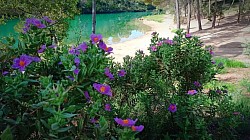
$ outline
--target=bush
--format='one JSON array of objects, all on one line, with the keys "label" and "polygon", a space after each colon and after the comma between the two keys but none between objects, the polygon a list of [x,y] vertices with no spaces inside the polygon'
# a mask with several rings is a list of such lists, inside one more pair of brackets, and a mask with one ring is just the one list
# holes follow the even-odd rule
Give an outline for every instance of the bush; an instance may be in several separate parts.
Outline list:
[{"label": "bush", "polygon": [[26,20],[24,33],[21,33],[18,47],[10,47],[16,42],[11,38],[2,41],[1,63],[0,67],[2,72],[0,80],[0,123],[1,139],[109,139],[134,139],[138,138],[145,139],[219,139],[232,139],[235,135],[235,128],[238,124],[240,117],[233,115],[234,105],[225,88],[213,86],[208,92],[204,92],[203,85],[212,80],[214,74],[223,67],[212,63],[212,48],[201,48],[201,43],[198,38],[187,35],[181,31],[177,31],[176,37],[172,40],[159,38],[157,33],[153,34],[150,50],[152,54],[146,55],[141,51],[137,51],[135,57],[126,57],[123,64],[114,63],[109,55],[113,50],[102,41],[102,36],[93,34],[89,42],[80,42],[72,46],[56,44],[50,37],[50,32],[46,32],[54,25],[49,25],[46,20],[36,19]]},{"label": "bush", "polygon": [[[52,25],[48,26],[46,22],[40,19],[27,19],[25,25],[25,31],[19,36],[22,42],[18,44],[18,47],[9,47],[12,42],[8,41],[3,41],[4,46],[0,49],[6,50],[1,55],[2,60],[1,67],[2,74],[0,81],[0,100],[1,98],[0,108],[1,122],[0,131],[5,130],[1,139],[6,139],[13,134],[14,139],[75,139],[108,138],[120,136],[125,138],[127,135],[132,138],[136,133],[132,131],[141,131],[142,126],[122,129],[115,129],[114,120],[115,112],[111,111],[112,106],[110,102],[112,99],[112,94],[107,75],[110,76],[107,68],[111,65],[112,60],[109,56],[113,48],[107,46],[102,40],[102,35],[92,35],[90,42],[84,42],[70,46],[66,45],[60,46],[51,41],[47,32]],[[131,122],[128,128],[136,124]]]},{"label": "bush", "polygon": [[141,51],[137,51],[135,57],[126,57],[123,64],[114,64],[113,71],[120,69],[124,69],[128,72],[123,79],[119,79],[112,81],[113,91],[116,92],[116,98],[114,102],[120,102],[116,105],[119,109],[118,116],[132,116],[140,118],[140,122],[146,127],[143,132],[138,135],[142,139],[216,139],[220,138],[225,139],[231,139],[235,138],[235,129],[238,124],[238,117],[233,115],[234,107],[233,103],[225,87],[214,86],[209,90],[203,89],[203,85],[212,80],[214,76],[219,70],[223,68],[222,64],[215,64],[212,59],[213,52],[210,46],[201,47],[201,43],[198,38],[187,35],[181,31],[176,31],[177,34],[173,40],[163,38],[159,38],[157,33],[153,33],[149,49],[152,54],[146,55]]}]

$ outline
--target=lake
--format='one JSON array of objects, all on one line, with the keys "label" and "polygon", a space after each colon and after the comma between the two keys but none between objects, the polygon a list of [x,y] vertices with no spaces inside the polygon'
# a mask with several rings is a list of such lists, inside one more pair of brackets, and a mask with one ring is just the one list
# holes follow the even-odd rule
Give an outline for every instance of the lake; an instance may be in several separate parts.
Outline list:
[{"label": "lake", "polygon": [[[150,12],[125,12],[123,13],[101,14],[97,14],[96,19],[97,23],[96,24],[96,33],[98,34],[102,34],[107,44],[112,44],[122,42],[136,38],[145,35],[143,34],[151,28],[143,24],[141,20],[137,20],[143,16],[150,15]],[[64,41],[63,42],[67,44],[71,44],[75,43],[78,39],[81,41],[86,40],[84,41],[88,40],[91,33],[92,27],[92,15],[90,14],[86,14],[82,15],[76,16],[74,20],[70,20],[70,27],[68,33],[68,37],[64,39]],[[8,21],[5,25],[1,25],[0,28],[0,37],[6,36],[7,35],[11,33],[15,35],[16,35],[14,28],[15,24],[19,21],[17,20],[10,20],[12,21]]]}]

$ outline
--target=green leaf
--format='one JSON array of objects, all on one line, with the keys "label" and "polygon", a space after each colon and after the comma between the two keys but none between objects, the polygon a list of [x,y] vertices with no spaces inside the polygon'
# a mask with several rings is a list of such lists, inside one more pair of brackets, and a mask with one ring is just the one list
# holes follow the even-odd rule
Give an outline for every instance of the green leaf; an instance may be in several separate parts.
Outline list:
[{"label": "green leaf", "polygon": [[1,139],[2,140],[13,140],[13,135],[12,135],[10,127],[8,126],[3,132],[0,137]]},{"label": "green leaf", "polygon": [[12,119],[6,119],[6,118],[3,120],[7,121],[7,122],[15,125],[19,123],[18,122]]},{"label": "green leaf", "polygon": [[40,119],[41,123],[47,128],[49,129],[49,125],[44,121],[46,120]]},{"label": "green leaf", "polygon": [[53,130],[55,130],[59,129],[59,124],[57,123],[53,123],[51,126],[52,131]]},{"label": "green leaf", "polygon": [[76,108],[76,106],[74,105],[69,105],[71,106],[67,107],[65,111],[70,112],[75,112]]},{"label": "green leaf", "polygon": [[102,115],[100,118],[100,122],[99,120],[100,124],[100,126],[101,130],[100,128],[101,132],[101,133],[105,131],[106,131],[107,127],[108,129],[108,124],[106,120]]},{"label": "green leaf", "polygon": [[72,126],[68,126],[68,127],[61,128],[56,131],[59,132],[65,132],[69,130],[71,127],[72,129]]},{"label": "green leaf", "polygon": [[78,114],[65,113],[63,113],[62,116],[64,118],[70,118],[77,115]]},{"label": "green leaf", "polygon": [[33,103],[32,108],[38,108],[43,106],[44,105],[48,104],[48,102],[45,102],[43,101],[36,104],[34,104]]},{"label": "green leaf", "polygon": [[43,110],[45,110],[51,113],[51,114],[55,114],[56,112],[54,108],[46,108]]},{"label": "green leaf", "polygon": [[29,79],[26,81],[34,83],[38,83],[40,81]]},{"label": "green leaf", "polygon": [[15,87],[24,86],[28,84],[28,81],[24,81],[20,83]]}]

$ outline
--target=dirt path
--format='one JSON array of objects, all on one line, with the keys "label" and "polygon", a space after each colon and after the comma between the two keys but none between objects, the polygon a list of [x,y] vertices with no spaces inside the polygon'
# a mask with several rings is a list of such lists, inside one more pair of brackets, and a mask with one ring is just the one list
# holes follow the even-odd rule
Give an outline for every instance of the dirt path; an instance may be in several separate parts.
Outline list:
[{"label": "dirt path", "polygon": [[219,25],[217,25],[215,29],[211,29],[211,25],[212,23],[208,21],[204,26],[203,24],[203,30],[201,31],[196,31],[192,34],[194,34],[200,37],[206,45],[212,45],[214,48],[215,56],[219,56],[224,57],[231,58],[248,63],[250,64],[250,57],[242,54],[243,52],[243,47],[240,45],[247,42],[250,42],[250,22],[246,20],[243,20],[239,23],[236,22],[237,16],[236,14],[232,15],[229,15],[220,21]]},{"label": "dirt path", "polygon": [[226,73],[222,74],[220,74],[216,75],[216,77],[219,81],[223,81],[235,84],[239,82],[241,81],[239,80],[250,78],[250,68],[228,68]]},{"label": "dirt path", "polygon": [[[201,37],[202,41],[207,45],[212,45],[214,48],[215,56],[219,56],[231,58],[239,60],[250,64],[250,59],[248,56],[242,55],[243,49],[241,46],[242,43],[250,42],[250,23],[247,21],[243,21],[239,23],[236,22],[237,16],[236,14],[232,15],[227,15],[224,19],[220,20],[219,26],[218,24],[215,29],[211,29],[211,22],[204,18],[202,21],[203,30],[198,32],[197,24],[197,20],[191,20],[191,34]],[[112,45],[114,49],[112,56],[115,56],[115,61],[122,62],[123,58],[127,55],[134,56],[135,50],[143,50],[146,54],[150,52],[146,49],[148,49],[150,42],[152,32],[155,31],[159,33],[161,37],[168,37],[172,38],[175,34],[171,32],[176,26],[173,22],[173,15],[166,15],[163,23],[159,23],[154,21],[150,21],[144,20],[143,23],[151,27],[151,31],[146,32],[144,36],[131,40],[124,42]],[[186,25],[182,25],[181,28],[186,28]]]}]

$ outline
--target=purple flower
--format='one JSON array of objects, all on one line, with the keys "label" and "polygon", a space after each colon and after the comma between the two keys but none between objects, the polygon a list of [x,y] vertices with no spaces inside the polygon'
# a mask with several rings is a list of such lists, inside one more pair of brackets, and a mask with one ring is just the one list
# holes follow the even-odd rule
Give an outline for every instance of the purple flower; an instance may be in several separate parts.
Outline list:
[{"label": "purple flower", "polygon": [[40,62],[42,60],[38,57],[35,57],[29,56],[32,61],[36,62]]},{"label": "purple flower", "polygon": [[73,46],[69,49],[69,53],[73,55],[79,55],[80,53],[80,51],[76,48]]},{"label": "purple flower", "polygon": [[177,111],[177,107],[176,104],[170,104],[168,108],[169,111],[173,113]]},{"label": "purple flower", "polygon": [[221,94],[222,92],[219,88],[218,90],[217,88],[216,93]]},{"label": "purple flower", "polygon": [[90,97],[88,91],[84,91],[84,95],[88,102],[90,101]]},{"label": "purple flower", "polygon": [[141,132],[144,128],[144,126],[142,125],[138,126],[134,126],[134,124],[131,128],[133,132],[134,131]]},{"label": "purple flower", "polygon": [[38,51],[36,52],[41,53],[43,53],[45,51],[46,47],[46,45],[42,45]]},{"label": "purple flower", "polygon": [[22,72],[23,71],[25,71],[26,66],[28,66],[32,61],[30,58],[30,56],[23,54],[25,55],[21,55],[20,58],[15,58],[13,61],[13,63],[12,68],[17,69],[18,69]]},{"label": "purple flower", "polygon": [[189,33],[184,36],[187,38],[191,38],[192,37],[191,34],[189,34]]},{"label": "purple flower", "polygon": [[201,87],[201,84],[197,81],[195,81],[194,84],[196,87]]},{"label": "purple flower", "polygon": [[100,48],[106,52],[111,53],[112,53],[113,48],[111,47],[107,47],[107,45],[102,41],[100,41],[99,45],[99,49]]},{"label": "purple flower", "polygon": [[105,70],[104,74],[111,80],[115,79],[114,78],[113,74],[111,73],[109,68],[105,68]]},{"label": "purple flower", "polygon": [[75,75],[78,75],[80,70],[80,69],[77,68],[73,71]]},{"label": "purple flower", "polygon": [[233,115],[239,115],[241,113],[239,112],[233,112]]},{"label": "purple flower", "polygon": [[217,63],[213,60],[210,62],[213,64]]},{"label": "purple flower", "polygon": [[80,58],[76,57],[74,60],[75,64],[78,66],[80,63]]},{"label": "purple flower", "polygon": [[74,77],[72,76],[66,76],[66,78],[70,79],[68,80],[74,81]]},{"label": "purple flower", "polygon": [[155,52],[156,50],[157,52],[157,47],[156,46],[152,46],[150,47],[151,51]]},{"label": "purple flower", "polygon": [[59,63],[58,61],[58,65],[62,65],[62,64],[61,60]]},{"label": "purple flower", "polygon": [[117,123],[122,126],[125,127],[130,127],[134,126],[138,119],[134,120],[128,119],[123,120],[120,118],[116,118],[118,117],[114,118],[114,119],[116,122]]},{"label": "purple flower", "polygon": [[30,27],[24,27],[23,29],[23,33],[26,34],[30,29]]},{"label": "purple flower", "polygon": [[39,19],[35,19],[37,20],[34,20],[32,24],[38,28],[43,29],[41,28],[45,28],[47,27],[43,24],[42,23]]},{"label": "purple flower", "polygon": [[92,44],[96,44],[97,43],[101,40],[102,40],[102,35],[100,34],[91,34],[90,39],[91,37]]},{"label": "purple flower", "polygon": [[96,90],[102,94],[109,95],[107,96],[112,96],[112,94],[111,89],[109,85],[100,84],[94,83],[93,86]]},{"label": "purple flower", "polygon": [[188,90],[188,93],[186,94],[193,95],[197,94],[197,91],[195,90]]},{"label": "purple flower", "polygon": [[151,35],[154,36],[158,33],[156,32],[152,32]]},{"label": "purple flower", "polygon": [[34,23],[33,22],[34,18],[27,18],[24,25],[25,27],[23,29],[23,33],[27,34],[26,33],[30,30],[30,25]]},{"label": "purple flower", "polygon": [[91,118],[90,122],[93,123],[97,123],[98,121],[99,120],[95,118]]},{"label": "purple flower", "polygon": [[75,47],[73,45],[70,49],[69,47],[69,53],[71,54],[75,54]]},{"label": "purple flower", "polygon": [[50,48],[54,49],[58,46],[54,44],[51,45],[47,47]]},{"label": "purple flower", "polygon": [[111,111],[111,107],[110,104],[105,104],[105,110],[107,111]]},{"label": "purple flower", "polygon": [[214,55],[213,49],[210,47],[205,50],[209,51],[210,55]]},{"label": "purple flower", "polygon": [[163,42],[161,41],[160,40],[157,44],[157,46],[162,46]]},{"label": "purple flower", "polygon": [[173,45],[173,40],[166,39],[168,40],[164,40],[164,43],[171,45]]},{"label": "purple flower", "polygon": [[7,71],[5,71],[1,73],[3,74],[1,75],[5,76],[10,73]]},{"label": "purple flower", "polygon": [[119,71],[118,72],[118,76],[120,77],[124,77],[126,75],[126,71],[123,69]]},{"label": "purple flower", "polygon": [[78,46],[78,49],[81,49],[83,53],[84,52],[86,51],[88,47],[86,43],[84,42]]},{"label": "purple flower", "polygon": [[56,21],[54,21],[47,16],[44,16],[43,18],[47,23],[52,24],[55,22]]}]

